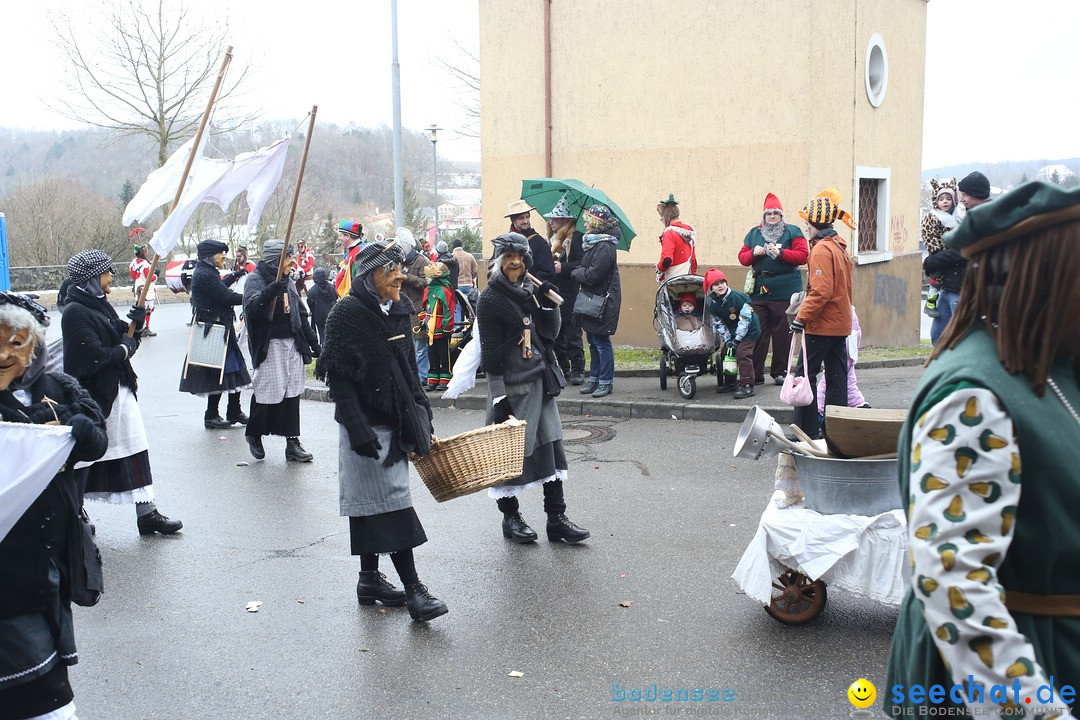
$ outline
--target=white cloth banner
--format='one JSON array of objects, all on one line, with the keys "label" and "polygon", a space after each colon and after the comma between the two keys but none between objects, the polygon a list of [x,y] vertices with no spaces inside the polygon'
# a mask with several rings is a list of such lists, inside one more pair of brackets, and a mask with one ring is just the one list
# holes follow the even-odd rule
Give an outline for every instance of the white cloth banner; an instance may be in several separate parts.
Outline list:
[{"label": "white cloth banner", "polygon": [[[203,152],[208,132],[204,134],[179,201],[150,241],[150,245],[159,256],[165,256],[175,247],[186,224],[202,202],[212,202],[225,210],[240,193],[246,192],[249,209],[247,224],[249,232],[254,232],[265,205],[281,177],[290,140],[288,136],[267,147],[238,155],[234,160],[205,158]],[[123,220],[125,225],[145,220],[156,208],[173,202],[194,138],[176,150],[162,167],[150,173],[147,180],[125,209]]]},{"label": "white cloth banner", "polygon": [[[194,137],[181,145],[169,158],[164,165],[150,173],[146,181],[126,207],[122,220],[125,226],[144,221],[155,209],[173,202],[185,166],[194,141]],[[196,154],[197,158],[202,157],[205,145],[209,132],[204,132],[202,141]],[[196,170],[193,163],[192,174]]]},{"label": "white cloth banner", "polygon": [[5,466],[13,472],[7,481],[0,481],[0,542],[4,539],[11,529],[38,497],[64,464],[75,444],[70,426],[0,422],[0,457],[4,458]]},{"label": "white cloth banner", "polygon": [[246,191],[246,199],[249,209],[247,228],[250,234],[254,234],[263,209],[270,196],[277,185],[282,174],[290,141],[288,136],[273,145],[239,155],[234,159],[232,168],[212,189],[203,200],[207,202],[214,202],[224,211],[239,194]]}]

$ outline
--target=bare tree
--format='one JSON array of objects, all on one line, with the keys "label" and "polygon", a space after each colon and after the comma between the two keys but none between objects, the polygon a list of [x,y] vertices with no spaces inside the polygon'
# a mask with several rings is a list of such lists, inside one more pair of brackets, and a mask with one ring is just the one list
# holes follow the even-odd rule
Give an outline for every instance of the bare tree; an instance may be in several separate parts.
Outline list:
[{"label": "bare tree", "polygon": [[130,247],[127,243],[127,232],[120,223],[120,212],[115,203],[76,180],[54,176],[50,176],[23,183],[0,198],[0,206],[4,207],[9,221],[10,256],[13,266],[65,265],[73,254],[90,247],[100,248],[120,262],[129,260]]},{"label": "bare tree", "polygon": [[[54,109],[73,119],[108,130],[117,135],[146,135],[157,145],[158,165],[163,165],[175,143],[194,135],[217,75],[230,31],[227,20],[193,17],[185,3],[168,0],[98,0],[100,11],[84,11],[77,22],[62,10],[52,18],[58,46],[68,61],[67,93]],[[219,95],[219,105],[236,92],[248,74],[250,66],[231,64]]]},{"label": "bare tree", "polygon": [[454,101],[466,114],[470,120],[457,131],[463,137],[480,138],[480,66],[479,51],[464,47],[455,40],[458,57],[453,59],[440,58],[438,62],[445,72],[457,82],[460,99]]}]

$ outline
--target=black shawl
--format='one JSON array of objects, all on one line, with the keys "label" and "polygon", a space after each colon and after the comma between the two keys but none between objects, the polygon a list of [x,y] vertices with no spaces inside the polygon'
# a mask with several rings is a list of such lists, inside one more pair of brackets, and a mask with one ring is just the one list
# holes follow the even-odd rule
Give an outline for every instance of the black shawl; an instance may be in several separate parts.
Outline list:
[{"label": "black shawl", "polygon": [[[429,421],[432,416],[427,397],[419,383],[411,329],[411,303],[406,299],[392,304],[386,316],[374,299],[354,283],[353,291],[334,305],[326,321],[324,346],[316,367],[316,377],[328,383],[335,406],[335,420],[345,427],[354,449],[376,439],[372,425],[389,426],[393,432],[392,446],[383,465],[389,466],[403,458],[403,430],[408,424],[402,414],[415,404],[402,402],[403,398],[410,397],[427,410]],[[398,363],[408,388],[398,388],[390,363]]]}]

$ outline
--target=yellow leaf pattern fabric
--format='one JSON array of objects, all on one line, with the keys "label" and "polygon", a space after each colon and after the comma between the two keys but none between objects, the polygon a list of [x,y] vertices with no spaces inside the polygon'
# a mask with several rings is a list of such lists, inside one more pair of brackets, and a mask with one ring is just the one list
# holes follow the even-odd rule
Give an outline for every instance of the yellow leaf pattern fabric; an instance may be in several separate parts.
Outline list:
[{"label": "yellow leaf pattern fabric", "polygon": [[1029,710],[1036,709],[1035,692],[1039,685],[1049,685],[1049,679],[1035,660],[1034,648],[1018,630],[1004,603],[995,571],[1008,550],[1021,491],[1020,458],[1012,422],[992,392],[981,388],[964,388],[950,394],[926,411],[912,431],[913,453],[910,482],[912,501],[909,516],[909,539],[914,566],[912,582],[939,651],[954,677],[972,676],[987,689],[1020,680],[1022,697],[1033,698]]}]

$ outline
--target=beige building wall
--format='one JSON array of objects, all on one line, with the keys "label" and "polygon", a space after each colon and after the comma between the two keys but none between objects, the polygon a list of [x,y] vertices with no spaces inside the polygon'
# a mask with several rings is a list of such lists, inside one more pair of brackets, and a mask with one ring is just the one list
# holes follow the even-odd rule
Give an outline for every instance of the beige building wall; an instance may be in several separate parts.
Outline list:
[{"label": "beige building wall", "polygon": [[[684,220],[697,229],[699,263],[724,268],[737,285],[745,273],[736,260],[745,233],[760,221],[761,204],[769,191],[780,196],[789,222],[802,226],[796,211],[821,189],[834,185],[844,196],[844,210],[856,211],[857,168],[886,168],[889,211],[883,221],[887,259],[857,267],[855,292],[866,344],[912,344],[918,342],[921,278],[917,253],[926,0],[815,0],[811,2],[768,0],[728,3],[681,0],[660,4],[648,1],[551,0],[551,65],[552,177],[575,177],[602,188],[623,208],[638,233],[629,252],[620,253],[620,269],[625,289],[617,345],[656,345],[651,317],[656,287],[652,267],[659,257],[657,202],[672,191],[680,201]],[[545,176],[544,0],[480,0],[483,204],[485,241],[506,230],[505,207],[520,194],[522,179]],[[866,47],[873,32],[883,37],[888,56],[888,90],[880,108],[870,105],[864,83]],[[852,232],[837,226],[854,248]]]}]

